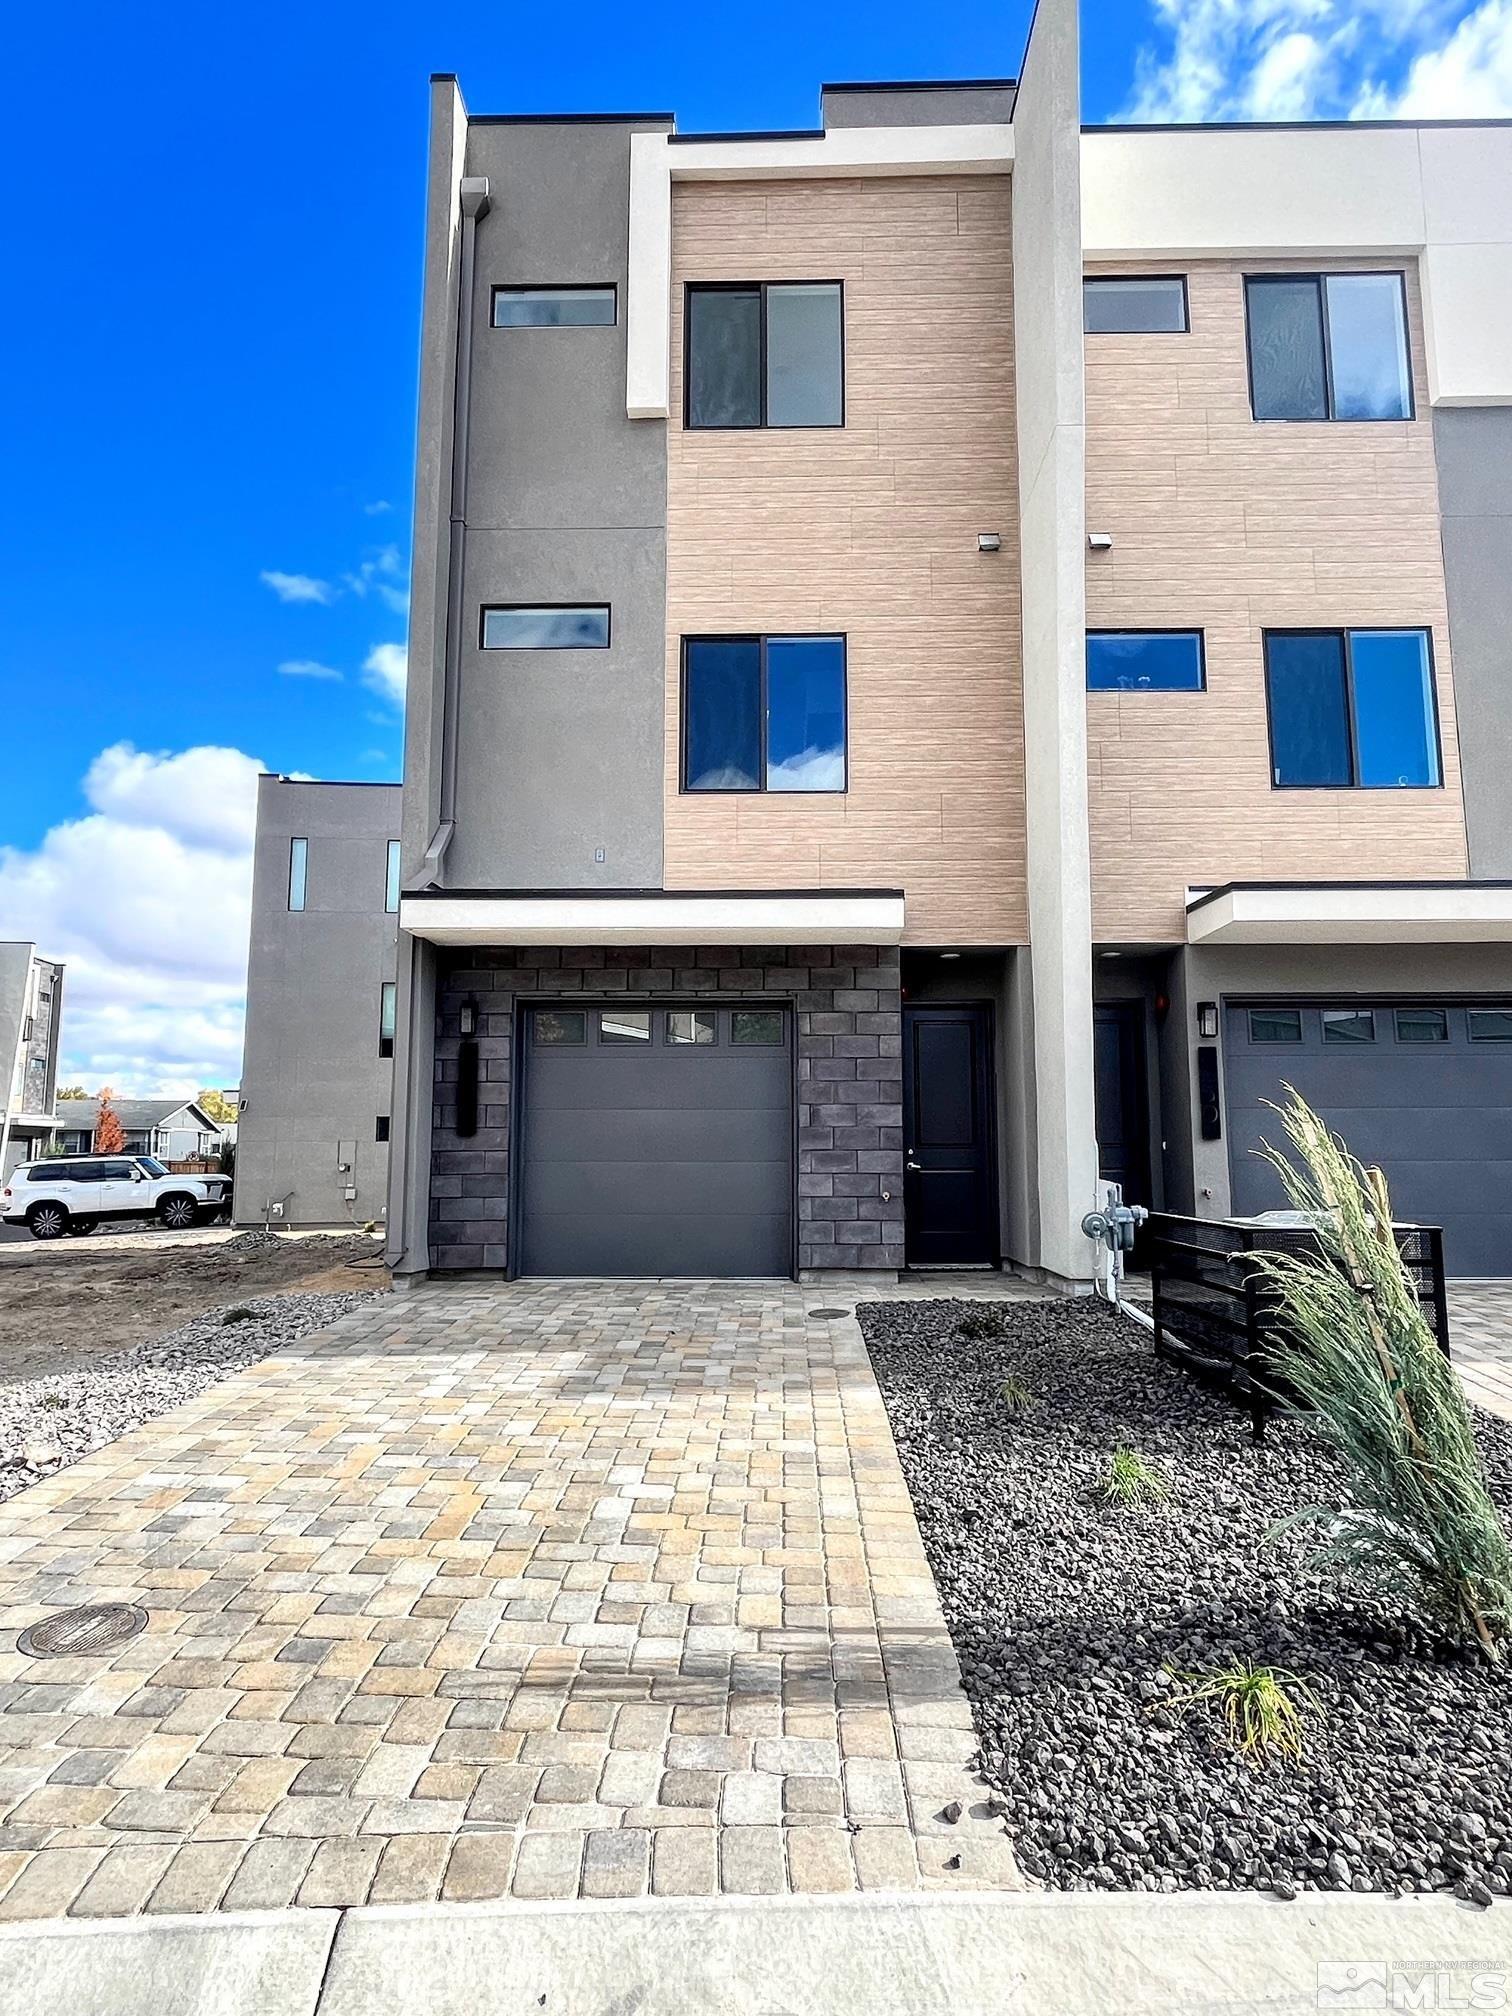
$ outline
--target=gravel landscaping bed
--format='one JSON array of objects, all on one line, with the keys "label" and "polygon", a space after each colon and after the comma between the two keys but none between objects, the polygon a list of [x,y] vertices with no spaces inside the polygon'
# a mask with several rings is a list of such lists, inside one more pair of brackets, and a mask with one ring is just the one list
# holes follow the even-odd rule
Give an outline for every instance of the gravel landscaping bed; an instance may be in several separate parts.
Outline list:
[{"label": "gravel landscaping bed", "polygon": [[[1276,1521],[1308,1504],[1333,1501],[1335,1461],[1299,1421],[1278,1419],[1256,1447],[1243,1411],[1154,1358],[1149,1338],[1127,1318],[1096,1304],[1051,1302],[1000,1305],[946,1300],[864,1304],[858,1309],[982,1742],[980,1763],[1026,1874],[1058,1889],[1446,1889],[1484,1904],[1512,1889],[1512,1680],[1367,1590],[1346,1589],[1309,1567],[1300,1534],[1265,1538]],[[1301,1760],[1247,1761],[1231,1746],[1213,1709],[1173,1703],[1183,1677],[1247,1659],[1288,1671],[1308,1687]],[[1114,1450],[1135,1449],[1164,1479],[1164,1499],[1119,1509],[1100,1495]],[[1492,1491],[1504,1513],[1512,1503],[1512,1425],[1476,1415]],[[1015,1409],[1004,1384],[1027,1387],[1033,1403]]]},{"label": "gravel landscaping bed", "polygon": [[[323,1327],[370,1299],[366,1293],[274,1295],[236,1303],[200,1316],[160,1338],[93,1361],[83,1370],[14,1383],[0,1397],[0,1498],[1,1502],[236,1372]],[[260,1241],[265,1235],[255,1232],[244,1237]]]}]

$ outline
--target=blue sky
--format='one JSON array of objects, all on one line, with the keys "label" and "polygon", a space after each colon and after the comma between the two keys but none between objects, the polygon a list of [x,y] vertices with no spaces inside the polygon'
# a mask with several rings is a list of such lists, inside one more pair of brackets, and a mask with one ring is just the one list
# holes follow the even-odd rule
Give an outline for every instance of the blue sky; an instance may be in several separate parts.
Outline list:
[{"label": "blue sky", "polygon": [[[397,777],[403,727],[393,693],[402,663],[428,72],[456,70],[473,110],[672,109],[686,130],[811,125],[820,80],[1013,74],[1021,56],[1029,8],[820,7],[775,0],[757,18],[684,0],[549,7],[274,0],[248,11],[87,0],[78,8],[28,8],[8,31],[8,102],[0,129],[11,311],[0,318],[0,569],[7,617],[0,655],[0,936],[37,937],[76,970],[65,1040],[74,1071],[136,1087],[235,1078],[251,784],[256,764],[324,776]],[[1512,110],[1512,0],[1161,0],[1085,0],[1084,99],[1088,119]],[[156,851],[168,882],[146,898],[90,865]]]}]

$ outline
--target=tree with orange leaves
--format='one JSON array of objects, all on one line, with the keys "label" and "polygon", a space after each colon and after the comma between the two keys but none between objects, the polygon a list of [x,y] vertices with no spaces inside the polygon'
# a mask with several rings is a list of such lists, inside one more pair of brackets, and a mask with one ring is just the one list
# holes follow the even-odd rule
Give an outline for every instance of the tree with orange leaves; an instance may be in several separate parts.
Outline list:
[{"label": "tree with orange leaves", "polygon": [[98,1110],[93,1149],[99,1154],[119,1154],[125,1150],[125,1137],[119,1116],[114,1108],[112,1088],[102,1087],[98,1094]]}]

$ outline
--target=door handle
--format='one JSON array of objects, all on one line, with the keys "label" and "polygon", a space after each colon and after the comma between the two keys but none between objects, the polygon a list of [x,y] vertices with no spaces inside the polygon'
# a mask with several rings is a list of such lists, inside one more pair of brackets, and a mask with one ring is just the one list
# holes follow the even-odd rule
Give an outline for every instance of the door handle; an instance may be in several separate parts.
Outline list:
[{"label": "door handle", "polygon": [[905,1163],[905,1170],[917,1172],[922,1171],[922,1165],[911,1159],[907,1159]]}]

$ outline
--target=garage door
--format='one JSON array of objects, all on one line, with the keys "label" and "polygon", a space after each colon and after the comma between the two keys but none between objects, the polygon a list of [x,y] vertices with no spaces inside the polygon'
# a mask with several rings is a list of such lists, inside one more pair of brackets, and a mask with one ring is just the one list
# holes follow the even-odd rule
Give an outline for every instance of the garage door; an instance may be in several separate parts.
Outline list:
[{"label": "garage door", "polygon": [[790,1274],[792,1261],[792,1079],[790,1015],[784,1007],[665,1003],[622,1008],[566,1004],[527,1009],[523,1034],[521,1272],[534,1275],[645,1276],[774,1276]]},{"label": "garage door", "polygon": [[1341,1000],[1327,1005],[1261,1002],[1228,1005],[1226,1020],[1226,1076],[1233,1202],[1239,1215],[1278,1207],[1286,1203],[1274,1173],[1252,1152],[1261,1138],[1279,1142],[1279,1120],[1260,1101],[1283,1099],[1282,1082],[1294,1084],[1361,1160],[1384,1168],[1398,1218],[1443,1226],[1446,1272],[1460,1277],[1512,1274],[1512,1005]]}]

